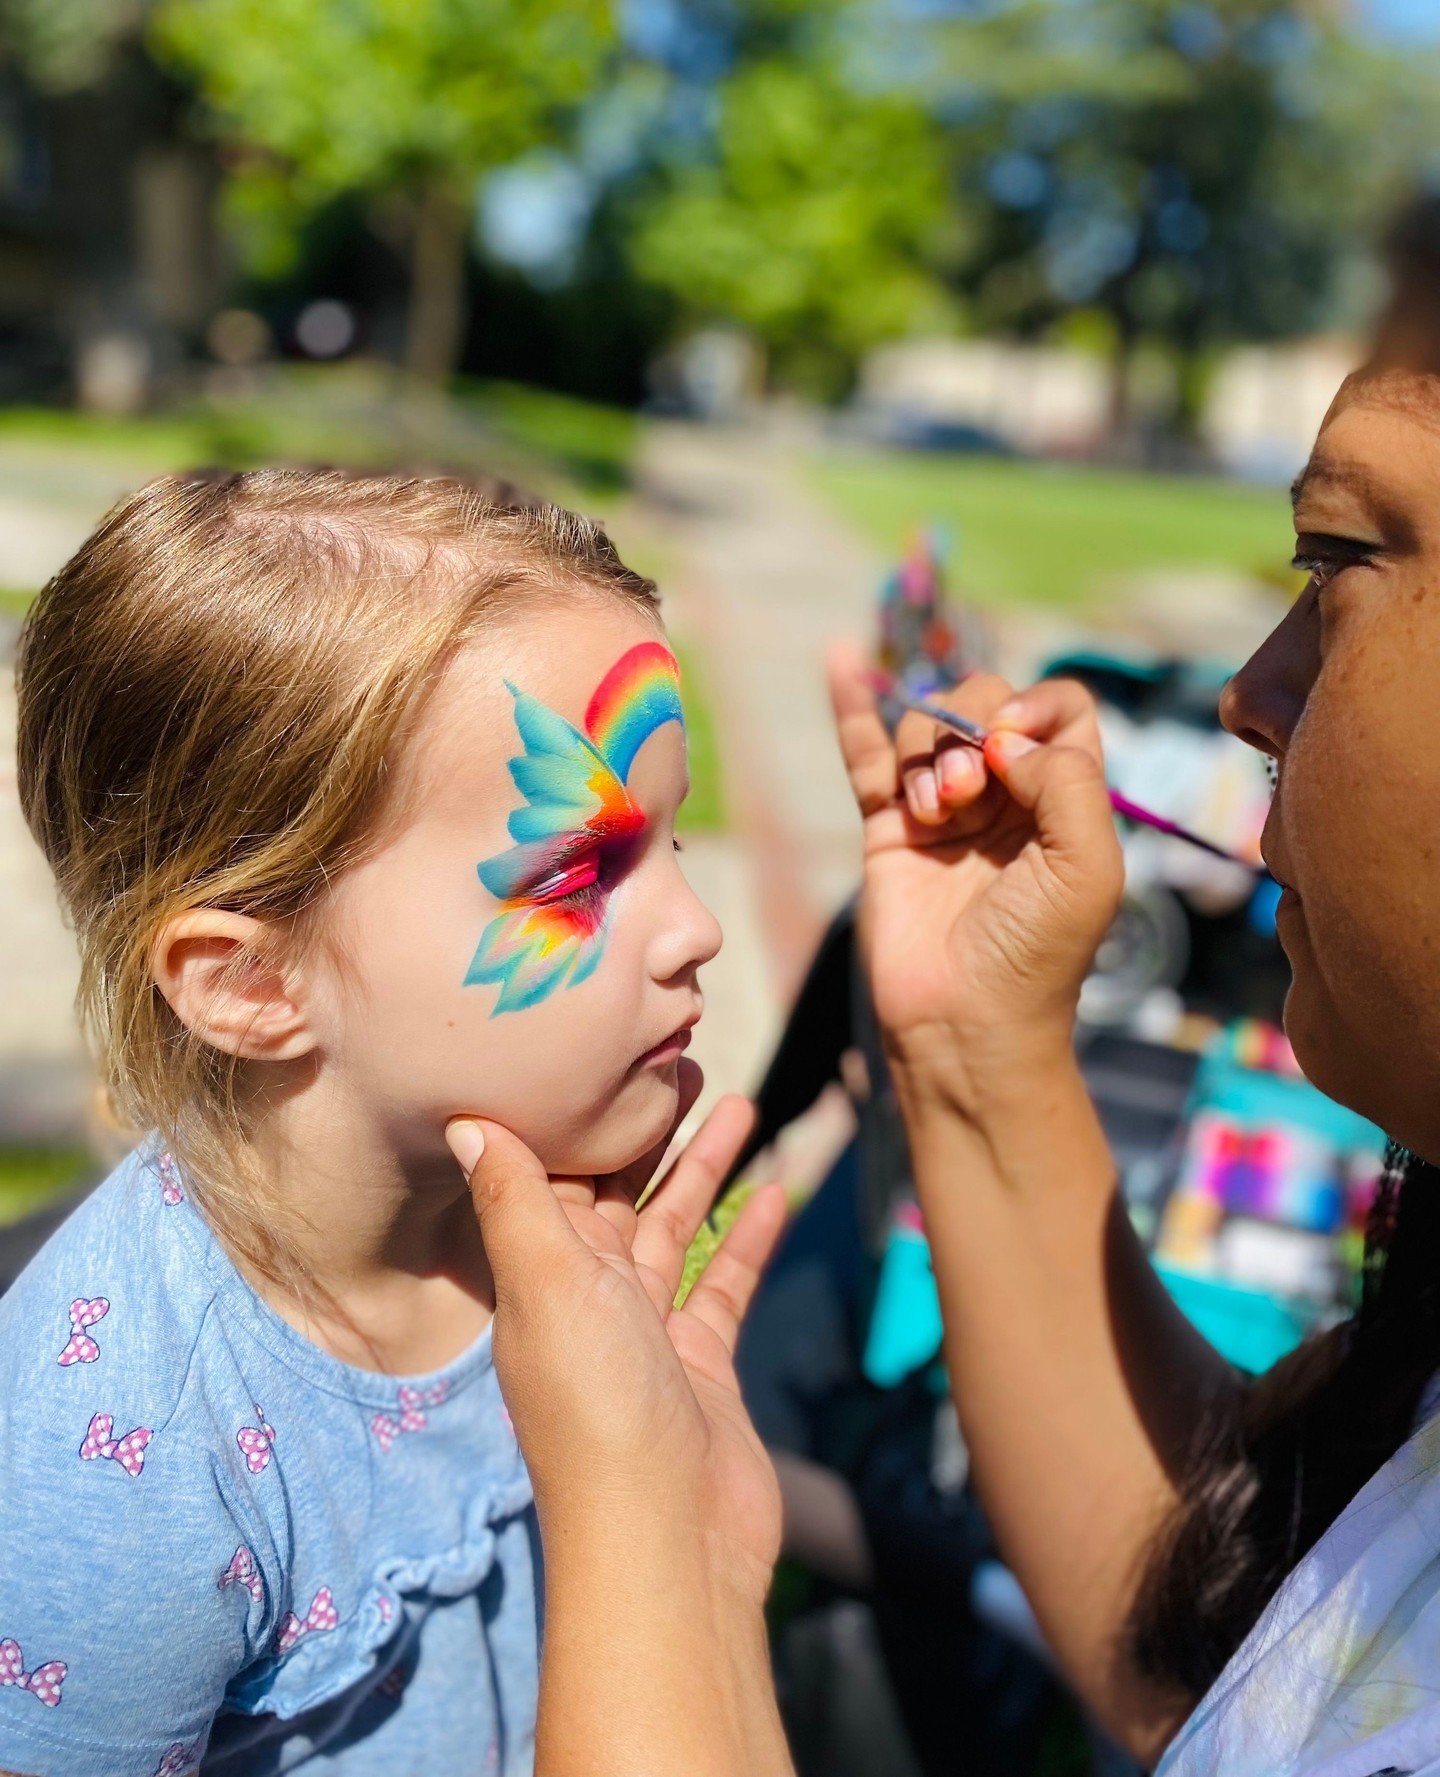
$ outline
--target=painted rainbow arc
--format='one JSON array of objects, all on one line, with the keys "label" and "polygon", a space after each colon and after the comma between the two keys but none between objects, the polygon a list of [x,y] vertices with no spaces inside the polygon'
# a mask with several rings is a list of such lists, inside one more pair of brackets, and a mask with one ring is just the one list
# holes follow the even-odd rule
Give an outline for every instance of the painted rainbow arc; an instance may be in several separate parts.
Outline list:
[{"label": "painted rainbow arc", "polygon": [[665,645],[657,641],[637,644],[616,662],[594,692],[585,715],[585,730],[618,778],[624,783],[639,749],[654,730],[672,720],[684,723],[677,662]]}]

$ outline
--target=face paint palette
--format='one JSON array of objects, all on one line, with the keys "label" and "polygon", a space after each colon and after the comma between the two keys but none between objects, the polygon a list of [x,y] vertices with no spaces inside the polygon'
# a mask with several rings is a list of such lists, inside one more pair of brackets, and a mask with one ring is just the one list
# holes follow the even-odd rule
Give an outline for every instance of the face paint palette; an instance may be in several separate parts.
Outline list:
[{"label": "face paint palette", "polygon": [[535,1005],[560,987],[578,985],[595,971],[604,949],[608,894],[604,879],[607,863],[644,831],[645,817],[625,789],[630,770],[648,736],[670,721],[684,723],[677,662],[661,642],[647,642],[630,649],[607,673],[588,704],[584,732],[538,700],[506,681],[524,751],[509,761],[510,775],[525,802],[508,817],[507,830],[515,845],[476,866],[481,882],[503,905],[483,933],[462,984],[499,983],[501,992],[491,1016]]}]

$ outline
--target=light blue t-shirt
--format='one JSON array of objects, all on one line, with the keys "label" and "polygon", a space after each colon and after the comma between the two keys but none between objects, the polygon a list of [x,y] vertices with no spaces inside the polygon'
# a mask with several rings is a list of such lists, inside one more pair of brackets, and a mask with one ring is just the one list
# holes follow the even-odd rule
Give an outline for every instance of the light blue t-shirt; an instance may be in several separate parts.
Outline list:
[{"label": "light blue t-shirt", "polygon": [[490,1330],[450,1364],[426,1376],[395,1378],[347,1365],[309,1341],[259,1298],[228,1257],[154,1140],[131,1153],[55,1233],[0,1301],[0,1769],[41,1777],[256,1777],[298,1769],[363,1777],[424,1773],[519,1777],[532,1771],[539,1643],[539,1547],[532,1492],[493,1374]]}]

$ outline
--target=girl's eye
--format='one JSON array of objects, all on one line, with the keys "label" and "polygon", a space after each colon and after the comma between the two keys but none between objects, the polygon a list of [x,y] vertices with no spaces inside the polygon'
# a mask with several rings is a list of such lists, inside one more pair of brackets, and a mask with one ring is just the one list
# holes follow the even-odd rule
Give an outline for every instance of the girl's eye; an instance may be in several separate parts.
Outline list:
[{"label": "girl's eye", "polygon": [[672,839],[672,846],[675,853],[681,853],[685,849],[680,839],[676,837]]},{"label": "girl's eye", "polygon": [[600,853],[596,851],[571,860],[561,868],[534,885],[528,892],[527,898],[536,902],[549,904],[582,894],[596,885],[600,875],[601,862]]}]

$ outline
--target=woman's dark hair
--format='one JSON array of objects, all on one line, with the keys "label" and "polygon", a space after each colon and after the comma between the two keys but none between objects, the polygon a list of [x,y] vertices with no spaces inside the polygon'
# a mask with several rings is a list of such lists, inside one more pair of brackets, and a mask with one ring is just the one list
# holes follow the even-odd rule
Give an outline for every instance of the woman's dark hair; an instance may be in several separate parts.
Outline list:
[{"label": "woman's dark hair", "polygon": [[1361,1304],[1354,1317],[1311,1339],[1252,1384],[1238,1413],[1211,1415],[1180,1485],[1183,1504],[1157,1539],[1126,1627],[1127,1651],[1137,1672],[1192,1703],[1208,1690],[1285,1578],[1369,1479],[1409,1437],[1424,1386],[1440,1367],[1440,1169],[1391,1143],[1367,1230]]}]

